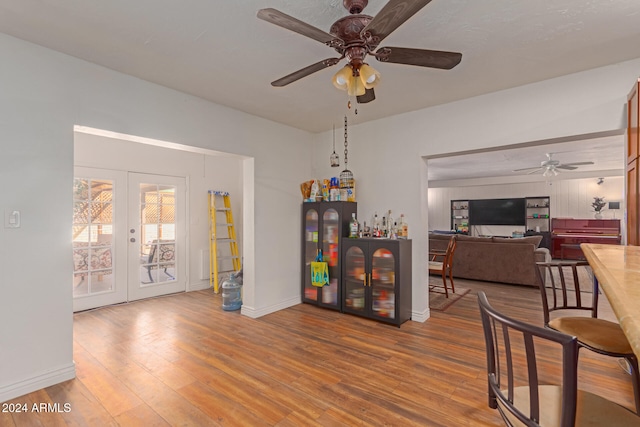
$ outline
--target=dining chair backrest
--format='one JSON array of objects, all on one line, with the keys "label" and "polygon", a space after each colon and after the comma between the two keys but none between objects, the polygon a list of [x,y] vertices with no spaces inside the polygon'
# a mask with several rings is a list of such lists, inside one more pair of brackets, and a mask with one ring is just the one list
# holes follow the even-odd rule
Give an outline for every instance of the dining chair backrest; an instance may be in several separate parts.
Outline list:
[{"label": "dining chair backrest", "polygon": [[443,264],[443,268],[445,268],[445,270],[451,270],[453,265],[453,259],[457,243],[455,236],[454,236],[450,239],[444,259]]},{"label": "dining chair backrest", "polygon": [[[553,312],[563,312],[575,315],[577,311],[594,318],[597,318],[598,302],[598,290],[592,278],[591,283],[587,283],[589,278],[585,277],[590,271],[586,268],[590,265],[585,261],[564,261],[537,262],[538,269],[538,285],[541,293],[545,326],[549,324]],[[541,279],[546,274],[546,281]]]},{"label": "dining chair backrest", "polygon": [[[577,386],[577,364],[578,344],[576,338],[550,329],[536,326],[508,317],[494,309],[489,303],[484,292],[478,292],[478,299],[486,347],[489,407],[498,410],[508,425],[540,426],[539,419],[545,418],[544,409],[551,410],[542,401],[541,394],[550,387],[558,389],[557,399],[561,399],[561,412],[557,414],[562,427],[573,426],[576,418]],[[543,340],[560,347],[562,370],[560,386],[540,386],[539,380],[538,353],[542,354],[541,365],[550,349],[548,343],[542,343]],[[545,345],[544,349],[536,351],[539,345]],[[520,366],[521,361],[524,361],[524,366]]]}]

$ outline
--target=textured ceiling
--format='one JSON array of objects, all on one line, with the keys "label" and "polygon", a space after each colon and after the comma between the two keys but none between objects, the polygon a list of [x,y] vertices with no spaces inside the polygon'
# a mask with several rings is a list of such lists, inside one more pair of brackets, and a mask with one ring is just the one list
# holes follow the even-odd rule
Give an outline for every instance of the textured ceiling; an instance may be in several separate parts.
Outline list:
[{"label": "textured ceiling", "polygon": [[522,145],[512,148],[442,157],[428,160],[428,178],[430,182],[493,177],[513,177],[526,175],[530,172],[529,180],[546,180],[542,175],[542,170],[535,171],[514,171],[517,169],[538,167],[543,161],[547,160],[546,153],[552,154],[552,158],[562,163],[587,162],[593,162],[593,165],[579,165],[576,170],[559,170],[559,175],[553,179],[567,179],[604,174],[604,176],[623,175],[625,166],[625,135],[614,135],[600,136],[596,135],[572,140],[556,141],[543,141],[534,145]]},{"label": "textured ceiling", "polygon": [[[0,0],[0,31],[119,71],[278,122],[313,132],[328,130],[345,114],[347,95],[331,86],[331,78],[340,65],[316,73],[286,87],[273,88],[270,82],[318,61],[336,55],[334,50],[318,42],[258,19],[255,15],[260,8],[272,7],[326,31],[334,21],[348,14],[340,0],[253,0],[231,1],[190,0]],[[363,122],[596,67],[640,57],[640,2],[636,0],[434,0],[385,39],[382,45],[454,51],[463,53],[461,64],[449,71],[369,61],[382,75],[375,102],[359,106],[359,121]],[[363,13],[374,15],[386,4],[386,0],[371,0]]]},{"label": "textured ceiling", "polygon": [[[5,33],[103,66],[255,115],[312,132],[327,131],[335,124],[339,126],[346,109],[347,95],[331,86],[331,78],[340,65],[316,73],[282,88],[273,88],[269,82],[336,54],[332,48],[259,19],[255,15],[260,8],[274,8],[328,32],[334,21],[348,14],[340,0],[252,0],[230,1],[188,0],[0,0],[0,31]],[[376,88],[377,100],[359,107],[359,122],[363,122],[640,57],[640,0],[434,0],[383,41],[382,45],[462,52],[462,63],[449,71],[369,61],[382,75],[381,85]],[[371,0],[363,13],[373,16],[386,4],[386,0]]]}]

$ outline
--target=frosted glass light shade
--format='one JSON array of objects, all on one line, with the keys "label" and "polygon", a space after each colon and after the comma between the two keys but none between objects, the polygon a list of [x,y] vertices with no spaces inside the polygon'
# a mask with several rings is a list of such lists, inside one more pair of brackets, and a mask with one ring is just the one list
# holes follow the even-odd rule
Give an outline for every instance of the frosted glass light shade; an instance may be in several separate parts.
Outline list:
[{"label": "frosted glass light shade", "polygon": [[332,81],[335,87],[341,90],[347,90],[348,88],[349,81],[352,77],[353,71],[350,65],[346,65],[346,66],[339,70],[333,77]]},{"label": "frosted glass light shade", "polygon": [[348,86],[348,92],[349,96],[360,96],[365,95],[366,91],[365,87],[360,78],[361,77],[352,76],[349,81]]},{"label": "frosted glass light shade", "polygon": [[379,72],[372,67],[365,63],[361,66],[359,71],[360,73],[360,77],[365,88],[366,89],[371,89],[378,85],[380,80],[380,76]]}]

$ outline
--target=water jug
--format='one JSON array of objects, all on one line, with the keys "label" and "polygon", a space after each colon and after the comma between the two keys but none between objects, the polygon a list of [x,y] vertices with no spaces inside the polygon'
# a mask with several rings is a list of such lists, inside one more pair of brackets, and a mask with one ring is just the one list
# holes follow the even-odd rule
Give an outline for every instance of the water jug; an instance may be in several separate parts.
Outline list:
[{"label": "water jug", "polygon": [[237,310],[241,308],[242,302],[241,288],[242,286],[240,282],[236,277],[236,276],[233,272],[229,278],[222,283],[222,309],[228,311]]}]

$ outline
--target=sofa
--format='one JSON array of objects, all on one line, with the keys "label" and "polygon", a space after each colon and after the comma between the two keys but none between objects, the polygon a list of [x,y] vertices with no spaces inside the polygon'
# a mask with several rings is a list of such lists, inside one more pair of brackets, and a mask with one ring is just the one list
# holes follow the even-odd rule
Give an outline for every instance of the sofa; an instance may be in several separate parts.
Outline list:
[{"label": "sofa", "polygon": [[446,250],[446,246],[452,237],[456,239],[456,247],[453,259],[453,277],[457,278],[522,285],[537,286],[536,262],[548,262],[552,260],[548,249],[539,247],[542,235],[519,238],[489,237],[476,237],[459,234],[455,236],[429,233],[429,250]]}]

